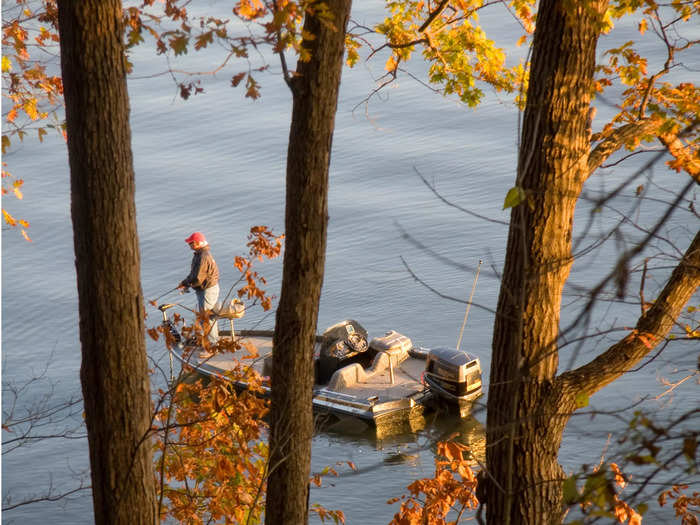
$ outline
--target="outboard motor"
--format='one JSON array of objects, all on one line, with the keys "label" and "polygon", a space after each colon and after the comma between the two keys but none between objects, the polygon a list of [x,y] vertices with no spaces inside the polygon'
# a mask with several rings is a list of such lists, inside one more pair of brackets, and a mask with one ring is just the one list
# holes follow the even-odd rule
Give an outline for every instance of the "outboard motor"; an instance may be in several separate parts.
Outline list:
[{"label": "outboard motor", "polygon": [[166,311],[171,308],[178,305],[169,303],[167,304],[159,304],[158,309],[162,312],[163,318],[162,324],[165,328],[166,344],[171,345],[181,348],[184,346],[184,342],[179,330],[175,326],[172,321],[168,317]]},{"label": "outboard motor", "polygon": [[450,402],[463,406],[470,405],[472,401],[479,397],[482,392],[481,369],[479,359],[468,352],[447,348],[432,348],[427,357],[424,379],[427,386],[440,397]]},{"label": "outboard motor", "polygon": [[323,339],[319,357],[315,362],[316,382],[320,384],[326,384],[336,370],[354,362],[359,362],[365,366],[372,357],[368,352],[367,331],[358,323],[353,320],[346,320],[329,327],[322,335]]}]

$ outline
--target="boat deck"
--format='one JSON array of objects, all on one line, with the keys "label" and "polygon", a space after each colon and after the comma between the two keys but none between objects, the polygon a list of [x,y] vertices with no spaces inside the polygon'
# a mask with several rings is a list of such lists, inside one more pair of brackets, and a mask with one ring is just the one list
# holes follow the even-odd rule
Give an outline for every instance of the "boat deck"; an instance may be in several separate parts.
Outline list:
[{"label": "boat deck", "polygon": [[[421,375],[425,366],[425,361],[418,359],[410,358],[393,367],[394,382],[391,381],[391,369],[387,367],[370,376],[361,378],[352,385],[344,385],[339,388],[335,387],[333,391],[349,394],[367,399],[375,396],[381,399],[396,399],[408,397],[423,390],[421,382]],[[207,369],[215,369],[222,373],[233,370],[240,364],[253,367],[260,375],[265,376],[264,363],[265,358],[272,355],[272,338],[264,336],[241,335],[239,341],[243,348],[233,352],[228,352],[217,354],[207,358],[199,358],[197,351],[190,358],[190,364],[194,366],[205,365]],[[250,355],[249,347],[254,347],[258,357],[245,357]],[[315,349],[317,354],[321,346],[318,342]],[[326,385],[317,385],[321,387]]]},{"label": "boat deck", "polygon": [[[314,385],[314,407],[332,413],[349,415],[372,420],[377,423],[381,420],[410,418],[422,414],[422,404],[432,396],[422,383],[421,376],[425,366],[425,360],[411,357],[401,360],[386,356],[385,360],[375,358],[375,364],[369,368],[364,368],[358,363],[347,365],[335,373],[328,384]],[[272,356],[272,332],[262,331],[237,331],[236,335],[241,345],[239,350],[219,353],[208,357],[200,357],[200,350],[189,347],[175,347],[172,351],[179,360],[203,374],[210,376],[224,375],[240,366],[252,366],[264,379],[269,373],[269,362],[265,367],[265,359]],[[314,350],[317,356],[321,348],[318,341]],[[220,335],[226,337],[230,332],[221,331]],[[264,393],[269,394],[269,386],[264,386]],[[239,386],[246,386],[239,381]]]}]

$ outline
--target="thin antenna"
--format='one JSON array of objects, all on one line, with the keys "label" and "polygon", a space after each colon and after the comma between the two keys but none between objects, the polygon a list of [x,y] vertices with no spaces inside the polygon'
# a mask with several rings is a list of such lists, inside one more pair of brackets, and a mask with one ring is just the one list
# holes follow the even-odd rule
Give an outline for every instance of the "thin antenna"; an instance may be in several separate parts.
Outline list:
[{"label": "thin antenna", "polygon": [[480,258],[478,265],[472,288],[470,296],[467,305],[463,322],[460,332],[456,348],[458,351],[460,348],[463,333],[465,327],[472,302],[480,270],[482,264],[482,260]]}]

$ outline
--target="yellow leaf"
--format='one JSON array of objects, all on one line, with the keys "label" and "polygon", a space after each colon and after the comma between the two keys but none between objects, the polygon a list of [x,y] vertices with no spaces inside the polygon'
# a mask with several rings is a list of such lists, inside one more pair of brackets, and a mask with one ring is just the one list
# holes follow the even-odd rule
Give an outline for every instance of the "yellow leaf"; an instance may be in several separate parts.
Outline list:
[{"label": "yellow leaf", "polygon": [[524,190],[518,186],[513,186],[508,192],[504,201],[503,210],[511,207],[515,207],[522,203],[526,198],[526,194]]},{"label": "yellow leaf", "polygon": [[17,222],[15,218],[5,210],[3,208],[2,212],[6,223],[12,226],[16,226]]},{"label": "yellow leaf", "polygon": [[2,71],[3,73],[12,71],[12,66],[11,61],[7,56],[3,55],[2,58]]},{"label": "yellow leaf", "polygon": [[527,38],[527,35],[522,35],[515,44],[519,47],[526,42]]},{"label": "yellow leaf", "polygon": [[19,188],[17,187],[13,188],[13,190],[16,197],[21,200],[23,199],[23,195]]},{"label": "yellow leaf", "polygon": [[24,102],[23,109],[32,120],[36,120],[39,115],[37,108],[37,100],[32,98]]}]

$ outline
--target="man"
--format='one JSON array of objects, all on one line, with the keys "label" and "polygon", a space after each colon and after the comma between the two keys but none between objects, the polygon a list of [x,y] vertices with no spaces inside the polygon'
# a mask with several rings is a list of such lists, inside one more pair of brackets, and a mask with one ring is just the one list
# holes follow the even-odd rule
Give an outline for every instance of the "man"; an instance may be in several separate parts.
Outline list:
[{"label": "man", "polygon": [[[188,276],[179,283],[178,288],[184,290],[190,287],[195,290],[200,313],[204,313],[214,308],[218,300],[219,292],[219,273],[217,265],[210,251],[210,247],[204,235],[200,232],[193,232],[185,241],[194,252],[191,265],[191,270]],[[215,344],[218,339],[218,325],[214,319],[208,334],[208,339],[211,344]],[[210,357],[210,353],[199,357]]]}]

